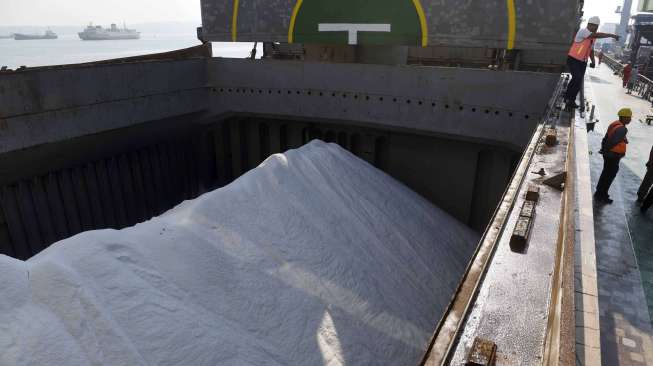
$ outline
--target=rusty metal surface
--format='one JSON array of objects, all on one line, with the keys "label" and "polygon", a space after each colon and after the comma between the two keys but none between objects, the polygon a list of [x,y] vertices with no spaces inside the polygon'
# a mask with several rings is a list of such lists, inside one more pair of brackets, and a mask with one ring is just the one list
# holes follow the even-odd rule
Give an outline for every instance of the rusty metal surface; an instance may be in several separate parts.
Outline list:
[{"label": "rusty metal surface", "polygon": [[263,41],[319,43],[347,43],[347,32],[319,32],[320,24],[387,24],[392,29],[388,32],[360,32],[359,44],[441,45],[475,47],[512,48],[510,42],[514,43],[514,49],[545,49],[566,51],[580,17],[580,1],[555,0],[531,2],[497,0],[481,1],[437,0],[367,1],[319,0],[201,0],[203,35],[211,41]]}]

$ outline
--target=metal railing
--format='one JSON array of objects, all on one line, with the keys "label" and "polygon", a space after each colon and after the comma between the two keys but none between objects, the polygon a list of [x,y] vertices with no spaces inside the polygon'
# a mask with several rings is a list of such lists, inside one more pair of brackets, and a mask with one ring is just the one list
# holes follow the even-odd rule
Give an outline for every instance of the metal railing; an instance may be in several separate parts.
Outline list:
[{"label": "metal railing", "polygon": [[653,81],[650,79],[642,75],[639,75],[637,80],[634,85],[632,91],[633,95],[635,93],[647,101],[651,101],[651,97],[653,93]]},{"label": "metal railing", "polygon": [[[638,95],[647,101],[651,101],[653,96],[653,81],[647,77],[643,75],[639,74],[637,80],[634,84],[632,88],[632,93]],[[617,75],[623,76],[623,69],[625,65],[605,54],[602,61],[611,68]]]},{"label": "metal railing", "polygon": [[615,59],[607,55],[604,55],[602,61],[612,69],[612,70],[621,74],[622,71],[624,67],[625,66]]}]

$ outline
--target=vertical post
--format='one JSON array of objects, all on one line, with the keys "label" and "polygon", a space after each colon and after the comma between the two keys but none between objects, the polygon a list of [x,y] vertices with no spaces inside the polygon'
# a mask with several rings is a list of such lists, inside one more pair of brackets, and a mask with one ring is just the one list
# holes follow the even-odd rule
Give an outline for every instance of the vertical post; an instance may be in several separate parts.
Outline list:
[{"label": "vertical post", "polygon": [[580,93],[580,111],[581,113],[585,112],[585,108],[584,89],[584,78],[581,82]]}]

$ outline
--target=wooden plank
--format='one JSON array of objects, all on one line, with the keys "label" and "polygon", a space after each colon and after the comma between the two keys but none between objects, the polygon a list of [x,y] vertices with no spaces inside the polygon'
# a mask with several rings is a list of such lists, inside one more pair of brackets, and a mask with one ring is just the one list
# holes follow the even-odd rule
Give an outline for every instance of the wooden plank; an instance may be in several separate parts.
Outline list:
[{"label": "wooden plank", "polygon": [[105,218],[104,208],[101,201],[101,193],[94,165],[89,163],[82,168],[84,173],[84,179],[86,184],[89,202],[95,229],[106,228],[108,225]]},{"label": "wooden plank", "polygon": [[49,207],[50,207],[50,212],[52,217],[57,240],[60,240],[71,235],[66,213],[62,199],[62,194],[59,188],[59,182],[56,174],[50,172],[45,179],[45,189]]},{"label": "wooden plank", "polygon": [[117,228],[123,228],[129,225],[131,221],[130,216],[127,212],[128,208],[123,190],[121,176],[118,159],[113,157],[106,161],[107,174],[112,200],[116,221]]},{"label": "wooden plank", "polygon": [[114,202],[116,200],[111,190],[110,184],[110,180],[107,169],[106,161],[101,160],[93,164],[97,181],[100,201],[104,210],[103,214],[106,227],[115,228],[119,228]]},{"label": "wooden plank", "polygon": [[91,206],[89,199],[85,181],[83,169],[80,167],[76,167],[71,170],[71,176],[74,192],[78,206],[82,228],[85,231],[95,229],[92,215]]},{"label": "wooden plank", "polygon": [[8,231],[10,239],[9,245],[5,244],[0,247],[2,253],[16,258],[25,260],[30,257],[30,252],[24,226],[20,217],[18,206],[13,187],[4,186],[0,191],[0,202]]},{"label": "wooden plank", "polygon": [[69,235],[71,236],[81,232],[83,230],[81,222],[80,213],[77,202],[77,199],[74,192],[74,187],[71,176],[71,171],[67,169],[60,171],[56,174],[61,195],[69,230]]},{"label": "wooden plank", "polygon": [[36,254],[46,247],[44,239],[42,235],[40,225],[37,217],[31,190],[27,182],[22,181],[18,183],[17,195],[17,199],[22,222],[24,226],[30,251],[30,256]]},{"label": "wooden plank", "polygon": [[36,215],[43,241],[42,243],[44,248],[52,244],[57,240],[57,236],[55,232],[52,215],[47,198],[44,186],[41,177],[34,177],[29,184],[29,188],[31,191]]}]

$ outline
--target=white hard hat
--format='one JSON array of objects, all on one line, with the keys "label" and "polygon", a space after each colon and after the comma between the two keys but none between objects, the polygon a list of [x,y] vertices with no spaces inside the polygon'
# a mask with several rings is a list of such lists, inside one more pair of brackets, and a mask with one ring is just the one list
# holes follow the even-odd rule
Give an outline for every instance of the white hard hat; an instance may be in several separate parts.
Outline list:
[{"label": "white hard hat", "polygon": [[588,21],[589,24],[593,24],[600,25],[600,18],[597,16],[592,16],[594,17],[590,17]]}]

